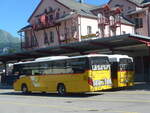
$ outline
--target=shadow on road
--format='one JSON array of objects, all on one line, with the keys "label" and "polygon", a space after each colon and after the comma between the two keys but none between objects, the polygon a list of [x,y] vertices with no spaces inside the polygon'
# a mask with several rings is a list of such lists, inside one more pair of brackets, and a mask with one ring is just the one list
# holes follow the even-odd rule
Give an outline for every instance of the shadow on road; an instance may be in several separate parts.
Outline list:
[{"label": "shadow on road", "polygon": [[129,87],[125,90],[134,90],[132,91],[136,90],[139,90],[150,91],[150,82],[139,82],[135,83],[135,85],[131,87]]},{"label": "shadow on road", "polygon": [[139,90],[144,91],[150,91],[150,82],[136,82],[134,86],[128,87],[119,88],[107,90],[103,92],[109,92],[122,91],[138,91],[136,90],[141,91]]},{"label": "shadow on road", "polygon": [[60,96],[56,93],[36,93],[24,94],[20,92],[3,92],[5,93],[0,93],[0,95],[10,95],[14,96],[12,95],[23,96],[34,96],[49,97],[58,97],[62,98],[60,97],[74,98],[85,98],[94,96],[103,95],[103,93],[95,93],[97,94],[93,93],[70,93],[64,96]]}]

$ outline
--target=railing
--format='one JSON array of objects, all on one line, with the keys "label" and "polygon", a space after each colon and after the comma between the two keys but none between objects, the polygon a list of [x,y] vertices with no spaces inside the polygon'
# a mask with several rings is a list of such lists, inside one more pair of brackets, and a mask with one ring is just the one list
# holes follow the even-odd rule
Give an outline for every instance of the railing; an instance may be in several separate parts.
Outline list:
[{"label": "railing", "polygon": [[34,24],[33,25],[33,29],[35,30],[39,30],[44,29],[58,25],[56,22],[57,19],[59,19],[59,16],[56,16],[54,12],[54,14],[52,13],[53,14],[45,13],[44,14],[40,14],[42,15],[36,17],[36,20]]},{"label": "railing", "polygon": [[44,22],[40,22],[36,24],[33,24],[33,29],[35,30],[39,30],[44,29],[58,25],[53,21],[46,21]]},{"label": "railing", "polygon": [[120,27],[121,22],[122,21],[118,20],[113,21],[115,20],[110,20],[110,27],[114,27],[115,28]]},{"label": "railing", "polygon": [[108,25],[109,23],[109,19],[105,17],[102,17],[98,19],[98,24],[101,25]]},{"label": "railing", "polygon": [[30,44],[26,42],[21,42],[21,48],[22,50],[26,49],[24,50],[31,49],[37,47],[37,46]]},{"label": "railing", "polygon": [[85,39],[89,38],[96,37],[96,34],[88,34],[90,35],[81,36],[81,39]]}]

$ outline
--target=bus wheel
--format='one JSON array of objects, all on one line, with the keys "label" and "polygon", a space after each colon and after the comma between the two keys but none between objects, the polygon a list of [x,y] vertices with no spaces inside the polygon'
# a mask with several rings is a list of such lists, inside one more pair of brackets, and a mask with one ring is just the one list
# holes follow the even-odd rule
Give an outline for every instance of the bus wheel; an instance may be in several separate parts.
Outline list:
[{"label": "bus wheel", "polygon": [[21,89],[21,91],[25,94],[29,93],[28,92],[28,88],[26,84],[22,84]]},{"label": "bus wheel", "polygon": [[59,84],[57,88],[58,95],[63,96],[67,95],[66,94],[66,89],[64,84]]}]

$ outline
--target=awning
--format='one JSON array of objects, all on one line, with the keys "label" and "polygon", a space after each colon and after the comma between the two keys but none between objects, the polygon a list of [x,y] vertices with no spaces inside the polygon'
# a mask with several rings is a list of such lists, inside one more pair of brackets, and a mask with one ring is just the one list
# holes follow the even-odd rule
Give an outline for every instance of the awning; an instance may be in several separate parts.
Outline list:
[{"label": "awning", "polygon": [[86,40],[80,42],[76,42],[67,44],[65,44],[54,46],[43,48],[26,51],[10,54],[4,54],[0,55],[0,61],[3,62],[19,61],[23,60],[36,58],[41,57],[53,56],[58,55],[69,55],[86,54],[91,53],[95,51],[99,51],[101,53],[107,53],[111,54],[114,52],[118,53],[125,52],[131,53],[131,54],[140,50],[142,51],[150,47],[150,37],[143,36],[139,35],[131,34],[124,34],[126,35],[112,36],[114,37],[101,38]]}]

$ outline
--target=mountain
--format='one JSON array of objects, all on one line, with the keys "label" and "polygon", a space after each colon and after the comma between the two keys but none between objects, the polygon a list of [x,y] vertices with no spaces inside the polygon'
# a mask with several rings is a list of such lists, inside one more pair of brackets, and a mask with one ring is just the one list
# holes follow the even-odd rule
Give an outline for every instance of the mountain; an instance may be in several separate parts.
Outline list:
[{"label": "mountain", "polygon": [[17,38],[13,36],[9,33],[5,31],[0,29],[0,53],[10,53],[20,51],[20,42],[19,38]]}]

